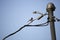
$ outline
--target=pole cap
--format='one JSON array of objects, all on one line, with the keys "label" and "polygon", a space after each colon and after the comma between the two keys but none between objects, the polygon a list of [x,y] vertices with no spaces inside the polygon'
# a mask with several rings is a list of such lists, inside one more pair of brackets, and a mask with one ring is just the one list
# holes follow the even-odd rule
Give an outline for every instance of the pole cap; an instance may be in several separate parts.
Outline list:
[{"label": "pole cap", "polygon": [[47,12],[51,11],[55,11],[56,8],[55,5],[51,2],[47,4],[47,9],[46,7]]}]

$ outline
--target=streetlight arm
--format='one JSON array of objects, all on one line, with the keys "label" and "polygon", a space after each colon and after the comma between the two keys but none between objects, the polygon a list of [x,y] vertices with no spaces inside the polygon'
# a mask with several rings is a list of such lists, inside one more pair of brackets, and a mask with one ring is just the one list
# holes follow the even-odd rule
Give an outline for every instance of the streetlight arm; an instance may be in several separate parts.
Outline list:
[{"label": "streetlight arm", "polygon": [[40,16],[37,18],[39,20],[43,17],[49,14],[44,14]]},{"label": "streetlight arm", "polygon": [[34,11],[33,14],[39,14],[43,15],[44,14],[38,11]]}]

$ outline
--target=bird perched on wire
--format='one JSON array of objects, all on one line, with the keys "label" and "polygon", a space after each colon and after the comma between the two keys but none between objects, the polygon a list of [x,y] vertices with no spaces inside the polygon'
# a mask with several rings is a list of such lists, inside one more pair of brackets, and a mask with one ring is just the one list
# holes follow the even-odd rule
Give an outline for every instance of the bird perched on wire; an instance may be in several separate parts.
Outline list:
[{"label": "bird perched on wire", "polygon": [[34,20],[31,16],[31,20],[30,18],[27,22],[30,22],[28,24],[32,23],[35,19]]},{"label": "bird perched on wire", "polygon": [[29,21],[33,21],[33,20],[32,16],[28,21],[29,23]]}]

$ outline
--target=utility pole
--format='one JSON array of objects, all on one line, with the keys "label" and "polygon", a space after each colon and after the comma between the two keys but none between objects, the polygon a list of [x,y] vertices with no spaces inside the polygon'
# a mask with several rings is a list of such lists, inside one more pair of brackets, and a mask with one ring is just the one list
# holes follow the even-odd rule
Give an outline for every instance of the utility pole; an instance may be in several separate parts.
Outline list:
[{"label": "utility pole", "polygon": [[55,18],[53,13],[55,10],[55,5],[52,3],[48,3],[46,10],[47,10],[48,14],[48,19],[50,23],[50,24],[51,36],[52,40],[56,40],[56,36],[55,29],[55,24],[54,26],[55,19],[53,18]]},{"label": "utility pole", "polygon": [[[54,16],[53,12],[54,12],[56,8],[54,4],[52,3],[48,3],[46,10],[48,13],[47,15],[45,12],[45,14],[35,11],[34,10],[33,14],[40,14],[42,16],[39,16],[39,17],[35,19],[31,17],[32,18],[28,21],[29,23],[23,26],[16,31],[4,37],[2,40],[4,40],[9,37],[15,34],[20,31],[24,28],[30,26],[28,27],[34,26],[32,27],[37,27],[46,26],[50,23],[51,36],[52,40],[56,40],[56,36],[55,29],[55,25],[54,24],[55,20],[60,21],[60,19],[59,19],[55,17]],[[45,16],[48,15],[48,19],[47,22],[41,23],[42,24],[31,25],[32,22],[36,20],[39,20]]]}]

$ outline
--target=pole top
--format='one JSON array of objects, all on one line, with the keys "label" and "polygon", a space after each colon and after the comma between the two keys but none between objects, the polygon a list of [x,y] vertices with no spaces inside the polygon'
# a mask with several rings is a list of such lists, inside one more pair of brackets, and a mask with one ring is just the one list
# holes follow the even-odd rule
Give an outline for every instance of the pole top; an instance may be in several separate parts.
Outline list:
[{"label": "pole top", "polygon": [[55,5],[51,2],[47,4],[47,9],[46,7],[47,12],[51,11],[55,11],[56,8]]}]

